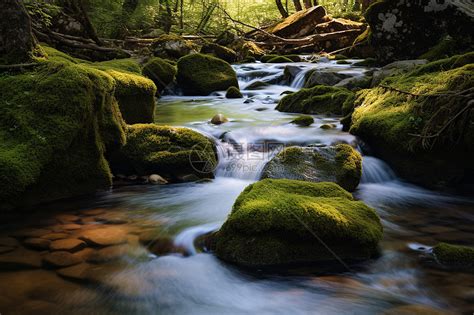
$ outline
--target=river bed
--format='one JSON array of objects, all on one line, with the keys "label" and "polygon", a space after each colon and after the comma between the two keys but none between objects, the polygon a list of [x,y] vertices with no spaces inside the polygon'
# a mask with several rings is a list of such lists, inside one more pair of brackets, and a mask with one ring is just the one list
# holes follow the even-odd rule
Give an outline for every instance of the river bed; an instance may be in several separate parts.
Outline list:
[{"label": "river bed", "polygon": [[[376,314],[405,305],[422,305],[427,315],[433,308],[452,313],[471,314],[474,309],[474,275],[437,269],[419,259],[423,252],[440,241],[474,245],[474,200],[427,190],[403,181],[382,160],[364,155],[362,181],[354,195],[375,208],[382,219],[385,234],[381,246],[382,256],[357,268],[331,274],[305,269],[288,270],[284,273],[268,273],[238,269],[195,247],[195,241],[199,236],[219,228],[226,218],[236,198],[245,187],[258,179],[266,162],[283,147],[289,145],[327,145],[337,142],[346,142],[358,146],[359,140],[342,130],[338,117],[314,116],[316,123],[309,127],[299,127],[288,122],[299,115],[277,112],[274,108],[284,92],[297,90],[302,87],[305,72],[313,69],[355,76],[363,75],[368,69],[328,61],[317,63],[302,62],[290,64],[302,70],[293,78],[285,83],[282,77],[285,64],[247,64],[235,66],[244,99],[226,99],[221,92],[205,97],[163,96],[158,103],[155,120],[157,124],[189,127],[214,138],[218,145],[219,164],[215,171],[215,179],[208,182],[151,186],[143,185],[120,187],[94,196],[59,202],[39,207],[32,213],[3,215],[0,237],[0,314],[231,314]],[[47,253],[37,249],[25,248],[16,240],[53,234],[66,234],[73,238],[96,229],[111,229],[127,238],[117,253],[96,254],[104,259],[88,265],[92,271],[73,279],[57,275],[54,269],[36,267],[37,258]],[[157,230],[175,246],[171,253],[159,254],[148,251],[137,239],[142,233]],[[225,115],[231,122],[217,126],[208,122],[217,113]],[[13,262],[24,261],[24,267],[5,264],[4,255],[10,255]],[[245,89],[257,81],[269,83],[259,89]],[[335,124],[333,129],[320,129],[322,124]]]}]

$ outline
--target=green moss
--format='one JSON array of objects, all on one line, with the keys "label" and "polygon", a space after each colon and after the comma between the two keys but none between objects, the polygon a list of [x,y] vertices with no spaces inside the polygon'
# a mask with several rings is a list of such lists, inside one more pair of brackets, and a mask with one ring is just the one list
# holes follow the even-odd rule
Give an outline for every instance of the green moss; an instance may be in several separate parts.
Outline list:
[{"label": "green moss", "polygon": [[124,142],[123,123],[117,103],[114,97],[115,81],[111,76],[104,72],[76,62],[59,53],[46,49],[53,61],[44,60],[34,71],[12,76],[6,75],[0,77],[0,198],[4,206],[17,206],[47,201],[94,192],[98,189],[107,189],[111,184],[111,174],[105,155],[108,151],[119,146]]},{"label": "green moss", "polygon": [[243,96],[239,89],[237,87],[233,86],[232,86],[228,88],[226,92],[226,98],[233,99],[238,98],[242,98]]},{"label": "green moss", "polygon": [[336,154],[335,159],[338,166],[336,172],[336,182],[342,187],[349,191],[354,191],[359,184],[362,173],[362,157],[358,151],[357,151],[349,145],[345,144],[336,145]]},{"label": "green moss", "polygon": [[268,63],[291,63],[294,61],[284,56],[277,56],[273,58],[272,58],[266,62]]},{"label": "green moss", "polygon": [[344,55],[340,54],[336,54],[332,57],[334,57],[334,60],[343,60],[348,59],[348,57]]},{"label": "green moss", "polygon": [[201,49],[201,53],[210,54],[214,55],[214,56],[223,60],[230,63],[233,63],[237,61],[237,55],[235,51],[229,48],[213,43],[206,43]]},{"label": "green moss", "polygon": [[302,58],[298,55],[285,55],[283,56],[293,61],[294,62],[301,62],[302,60]]},{"label": "green moss", "polygon": [[200,54],[192,54],[179,59],[178,64],[177,80],[179,85],[183,90],[186,95],[208,95],[214,91],[227,90],[230,86],[239,87],[236,74],[232,67],[226,62],[220,59],[211,56]]},{"label": "green moss", "polygon": [[292,112],[310,114],[336,114],[338,115],[343,114],[342,108],[348,108],[353,101],[354,93],[346,89],[342,88],[319,85],[308,89],[305,88],[292,94],[288,95],[281,99],[276,109],[283,112]]},{"label": "green moss", "polygon": [[301,126],[309,126],[313,124],[314,122],[314,118],[310,116],[306,115],[302,115],[304,116],[300,116],[291,121],[291,123]]},{"label": "green moss", "polygon": [[169,84],[173,82],[177,71],[176,67],[170,64],[170,63],[163,59],[157,57],[151,59],[144,65],[143,70],[144,75],[152,80],[160,91],[166,88]]},{"label": "green moss", "polygon": [[[430,186],[451,185],[464,181],[473,181],[466,176],[473,170],[472,161],[474,157],[474,131],[472,122],[474,118],[472,112],[466,112],[462,119],[452,120],[439,136],[427,140],[412,135],[426,132],[430,135],[436,133],[461,110],[466,106],[464,97],[453,96],[454,93],[470,89],[474,83],[474,52],[426,64],[408,73],[390,77],[384,80],[382,84],[411,94],[402,93],[379,86],[368,90],[362,90],[357,95],[350,131],[368,143],[376,153],[391,163],[402,176],[419,183]],[[413,95],[442,94],[431,97],[415,96]]]},{"label": "green moss", "polygon": [[362,67],[373,67],[377,65],[377,60],[373,58],[367,58],[361,61],[357,62],[356,61],[353,65],[353,66]]},{"label": "green moss", "polygon": [[91,65],[94,67],[101,70],[110,70],[123,71],[132,73],[140,75],[142,73],[141,68],[137,60],[131,58],[127,58],[125,59],[118,59],[100,62],[94,63]]},{"label": "green moss", "polygon": [[377,251],[377,244],[382,236],[382,227],[375,211],[359,201],[354,201],[350,194],[334,183],[314,183],[282,179],[265,179],[247,187],[237,199],[227,220],[216,235],[216,253],[218,257],[231,262],[249,266],[262,266],[298,263],[335,261],[336,259],[315,237],[313,233],[317,233],[318,238],[328,245],[337,256],[345,260],[359,260],[371,258]]},{"label": "green moss", "polygon": [[260,60],[262,63],[266,63],[270,60],[274,58],[279,56],[280,55],[270,54],[266,54],[268,55],[263,55],[260,59]]},{"label": "green moss", "polygon": [[41,46],[43,51],[45,52],[45,56],[44,57],[49,61],[72,63],[76,64],[79,63],[88,63],[90,62],[86,61],[72,57],[62,52],[48,46],[42,45],[44,46]]},{"label": "green moss", "polygon": [[165,126],[160,126],[152,124],[138,124],[128,126],[126,134],[127,136],[127,143],[120,151],[115,153],[111,160],[112,167],[115,173],[133,174],[140,175],[148,175],[156,173],[169,178],[175,179],[181,175],[195,174],[200,177],[210,177],[217,163],[213,142],[202,135],[192,130],[185,128],[177,128]]},{"label": "green moss", "polygon": [[445,243],[440,243],[433,248],[433,253],[437,261],[442,265],[448,267],[468,269],[474,269],[474,248],[465,246],[453,245]]}]

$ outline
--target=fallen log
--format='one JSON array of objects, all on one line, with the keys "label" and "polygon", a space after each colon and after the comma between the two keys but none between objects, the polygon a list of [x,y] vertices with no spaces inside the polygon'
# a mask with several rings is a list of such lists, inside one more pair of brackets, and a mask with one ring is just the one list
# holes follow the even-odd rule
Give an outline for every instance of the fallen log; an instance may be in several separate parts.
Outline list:
[{"label": "fallen log", "polygon": [[360,34],[362,31],[358,29],[352,29],[350,30],[339,31],[335,32],[322,34],[316,34],[308,36],[303,38],[293,39],[286,39],[280,38],[279,41],[274,41],[270,40],[266,42],[255,42],[256,44],[264,46],[271,46],[294,45],[309,45],[320,42],[325,41],[331,40],[347,36],[353,36],[356,34]]},{"label": "fallen log", "polygon": [[271,29],[270,33],[277,36],[287,38],[298,38],[313,33],[315,28],[317,25],[327,21],[326,10],[321,6],[316,6],[309,9],[300,11],[293,14]]}]

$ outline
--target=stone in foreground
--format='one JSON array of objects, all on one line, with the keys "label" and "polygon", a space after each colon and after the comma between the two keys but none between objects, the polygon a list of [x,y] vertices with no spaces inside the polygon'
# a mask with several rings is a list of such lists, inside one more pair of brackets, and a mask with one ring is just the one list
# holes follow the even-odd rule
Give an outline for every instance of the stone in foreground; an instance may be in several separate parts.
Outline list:
[{"label": "stone in foreground", "polygon": [[[222,227],[215,235],[215,252],[218,257],[226,261],[245,266],[258,267],[312,263],[338,263],[339,258],[348,263],[373,258],[378,252],[378,243],[381,239],[383,232],[379,217],[374,210],[360,201],[355,201],[350,194],[335,183],[315,183],[282,179],[266,179],[248,186],[236,200],[231,213]],[[333,252],[327,251],[326,244]]]}]

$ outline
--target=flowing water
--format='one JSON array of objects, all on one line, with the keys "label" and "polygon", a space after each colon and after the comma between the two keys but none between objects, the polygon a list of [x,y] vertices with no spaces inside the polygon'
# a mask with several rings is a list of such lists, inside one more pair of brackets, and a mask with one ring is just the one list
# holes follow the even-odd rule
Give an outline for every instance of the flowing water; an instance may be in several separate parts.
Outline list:
[{"label": "flowing water", "polygon": [[[110,227],[123,229],[127,234],[129,246],[123,257],[103,265],[94,275],[70,281],[57,276],[53,270],[36,269],[26,270],[0,270],[0,314],[19,313],[102,314],[247,314],[379,314],[394,307],[415,304],[457,313],[471,313],[474,309],[474,275],[436,269],[419,259],[426,249],[440,241],[474,244],[474,221],[473,200],[427,190],[405,182],[397,176],[386,163],[374,157],[365,156],[363,162],[363,178],[355,196],[374,207],[381,217],[385,232],[381,257],[358,268],[328,275],[314,270],[298,269],[273,274],[244,270],[222,262],[211,254],[200,252],[195,245],[197,237],[219,228],[226,218],[236,198],[245,187],[258,179],[265,163],[286,145],[330,144],[343,141],[357,146],[359,140],[341,130],[338,117],[314,116],[316,123],[309,127],[299,127],[289,123],[296,115],[274,111],[276,104],[286,91],[294,91],[302,87],[305,73],[312,69],[337,72],[352,76],[362,75],[367,70],[327,61],[319,63],[304,62],[291,64],[296,73],[290,81],[283,78],[284,64],[245,64],[235,66],[244,99],[224,99],[224,92],[205,97],[166,96],[160,99],[156,114],[158,124],[189,127],[214,138],[218,144],[219,165],[215,171],[216,178],[210,182],[176,184],[164,186],[135,186],[121,187],[97,196],[48,205],[18,219],[14,213],[3,219],[0,254],[4,238],[25,227],[75,235],[86,229]],[[138,244],[138,233],[156,228],[173,240],[175,247],[181,249],[174,254],[154,255]],[[231,122],[217,126],[210,124],[209,119],[218,113],[224,114]],[[109,217],[101,218],[81,210],[107,208]],[[248,89],[258,81],[268,83],[258,89]],[[321,124],[335,124],[333,129],[320,129]],[[32,250],[22,249],[25,258],[32,254]],[[73,214],[72,218],[65,217],[64,213]]]}]

